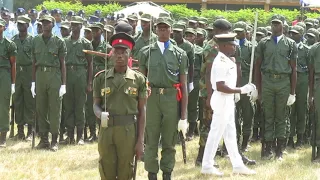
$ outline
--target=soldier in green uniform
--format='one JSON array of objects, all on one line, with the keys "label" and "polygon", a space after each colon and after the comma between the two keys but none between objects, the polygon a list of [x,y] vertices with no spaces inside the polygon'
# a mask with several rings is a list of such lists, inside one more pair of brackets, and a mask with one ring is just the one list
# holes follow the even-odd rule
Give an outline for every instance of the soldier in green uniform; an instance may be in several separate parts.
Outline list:
[{"label": "soldier in green uniform", "polygon": [[207,33],[205,29],[201,28],[197,28],[196,30],[197,32],[197,36],[195,42],[197,45],[198,46],[202,48],[203,48],[205,44],[204,43],[206,39],[206,35]]},{"label": "soldier in green uniform", "polygon": [[[30,82],[32,81],[32,66],[31,47],[32,37],[27,30],[29,26],[31,19],[26,16],[19,16],[17,20],[19,33],[12,38],[12,41],[16,44],[18,53],[16,59],[17,71],[16,78],[14,99],[15,111],[15,121],[17,125],[18,131],[16,138],[16,140],[23,140],[32,141],[32,128],[34,123],[35,115],[35,101],[32,96],[30,90],[31,86]],[[27,136],[25,136],[24,131],[24,125],[28,123],[28,129]]]},{"label": "soldier in green uniform", "polygon": [[277,159],[281,160],[283,151],[286,144],[287,122],[286,113],[287,115],[287,106],[291,106],[295,100],[295,91],[297,76],[296,68],[297,56],[297,50],[296,43],[292,40],[283,35],[283,25],[285,21],[284,17],[280,15],[274,15],[271,20],[272,24],[272,36],[262,39],[259,43],[256,49],[255,75],[255,79],[258,91],[253,92],[254,100],[258,97],[262,102],[265,119],[264,130],[265,128],[264,139],[266,143],[265,156],[262,158],[271,159],[273,156],[272,149],[272,145],[274,138],[277,141],[276,154]]},{"label": "soldier in green uniform", "polygon": [[90,28],[86,27],[85,29],[84,27],[84,37],[91,42],[93,38],[92,35],[92,30]]},{"label": "soldier in green uniform", "polygon": [[[290,31],[290,37],[296,42],[298,50],[297,71],[297,77],[296,98],[296,102],[292,106],[290,121],[290,134],[288,142],[288,146],[299,148],[301,148],[304,142],[303,142],[306,124],[307,106],[308,82],[308,75],[309,53],[309,47],[301,41],[304,33],[304,29],[300,26],[295,25]],[[297,133],[297,141],[295,145],[294,143],[293,138]]]},{"label": "soldier in green uniform", "polygon": [[189,129],[186,136],[186,140],[189,141],[193,139],[193,136],[197,123],[199,111],[198,113],[199,90],[199,86],[200,74],[201,64],[203,60],[203,48],[195,44],[195,41],[197,34],[196,30],[192,28],[187,28],[185,31],[185,39],[189,41],[189,42],[193,44],[193,48],[195,52],[194,71],[194,80],[193,78],[194,85],[194,89],[189,93],[188,100],[188,115]]},{"label": "soldier in green uniform", "polygon": [[99,166],[100,176],[102,180],[116,179],[123,180],[133,179],[133,164],[134,155],[136,155],[136,160],[140,159],[143,153],[144,133],[146,114],[147,85],[145,76],[139,72],[134,71],[128,68],[128,59],[135,41],[128,35],[124,33],[119,33],[111,37],[110,41],[113,46],[111,57],[115,64],[114,68],[99,72],[94,79],[94,111],[97,118],[101,119],[101,127],[99,135],[98,149],[100,157],[99,160]]},{"label": "soldier in green uniform", "polygon": [[319,34],[319,31],[315,30],[317,29],[311,28],[306,32],[306,44],[310,47],[317,42],[318,42],[319,38],[320,37],[316,34]]},{"label": "soldier in green uniform", "polygon": [[[89,128],[90,132],[90,135],[87,141],[92,142],[96,140],[97,139],[96,134],[96,118],[93,111],[93,98],[92,93],[87,93],[86,110],[85,115],[86,119],[86,123]],[[94,23],[96,24],[91,24],[89,27],[92,31],[93,38],[92,43],[93,50],[98,52],[107,53],[107,48],[106,42],[101,40],[101,36],[104,28],[104,25],[100,23]],[[99,72],[100,71],[105,69],[106,58],[98,56],[93,55],[93,74],[95,74]],[[107,46],[110,47],[110,45]]]},{"label": "soldier in green uniform", "polygon": [[145,46],[146,46],[154,42],[156,42],[157,38],[157,35],[152,32],[150,24],[153,22],[151,22],[152,16],[149,14],[143,14],[141,17],[141,26],[143,31],[136,36],[134,37],[135,43],[135,45],[132,51],[132,54],[133,58],[138,60],[138,58],[139,50]]},{"label": "soldier in green uniform", "polygon": [[168,18],[158,18],[156,30],[158,37],[157,42],[151,44],[141,49],[139,59],[139,68],[141,72],[147,76],[151,90],[151,94],[148,99],[147,106],[146,137],[146,147],[144,159],[145,163],[145,170],[148,171],[148,178],[152,180],[156,180],[159,169],[158,152],[158,143],[161,135],[162,148],[160,164],[160,168],[163,173],[163,180],[171,180],[171,174],[175,165],[175,146],[178,132],[177,129],[186,132],[187,127],[187,105],[188,101],[187,88],[187,73],[188,75],[187,57],[186,53],[181,49],[170,42],[171,22]]},{"label": "soldier in green uniform", "polygon": [[82,138],[85,122],[85,105],[87,93],[91,93],[92,89],[92,56],[83,52],[83,50],[93,50],[91,42],[84,38],[80,38],[80,31],[82,27],[83,19],[79,16],[73,16],[71,19],[71,27],[72,35],[65,39],[67,50],[67,55],[65,60],[67,72],[67,91],[65,95],[63,100],[64,108],[65,125],[67,129],[68,138],[66,140],[67,144],[75,144],[74,134],[74,130],[76,126],[77,137],[76,142],[79,146],[84,144],[83,137]]},{"label": "soldier in green uniform", "polygon": [[62,37],[65,38],[69,37],[71,32],[70,26],[70,22],[68,21],[63,21],[65,22],[61,22],[61,27],[60,25],[61,33]]},{"label": "soldier in green uniform", "polygon": [[0,53],[1,57],[0,66],[0,83],[1,81],[0,90],[0,94],[2,99],[0,102],[0,147],[6,147],[6,135],[9,130],[9,120],[10,100],[11,94],[15,93],[16,68],[16,60],[17,48],[14,42],[2,36],[6,25],[6,21],[0,18]]},{"label": "soldier in green uniform", "polygon": [[[55,23],[55,19],[51,16],[45,14],[40,20],[43,26],[43,33],[35,37],[32,42],[33,66],[33,70],[31,91],[34,97],[36,94],[36,109],[39,128],[39,134],[41,138],[40,142],[37,147],[39,149],[45,149],[49,148],[53,151],[58,151],[58,144],[57,140],[59,133],[59,129],[61,118],[61,111],[62,97],[66,92],[66,79],[65,58],[67,51],[64,40],[52,34],[52,29]],[[49,142],[48,137],[49,131],[52,135],[51,148]]]},{"label": "soldier in green uniform", "polygon": [[127,17],[128,23],[132,26],[133,30],[132,34],[130,34],[134,37],[140,34],[140,32],[136,32],[136,28],[138,23],[138,18],[136,14],[132,14]]},{"label": "soldier in green uniform", "polygon": [[[248,83],[250,70],[252,46],[251,42],[246,39],[248,25],[245,22],[241,21],[234,24],[234,30],[237,34],[236,38],[239,42],[241,53],[240,57],[241,61],[241,79],[238,83],[241,87],[246,84]],[[242,144],[240,149],[243,151],[247,151],[247,148],[250,136],[251,136],[253,119],[254,116],[253,105],[250,100],[250,97],[246,95],[242,95],[238,94],[237,96],[241,99],[237,102],[237,110],[238,118],[241,118],[242,122],[242,127],[238,129],[237,130],[238,137],[240,137],[240,133],[242,136]],[[240,122],[240,120],[235,119],[237,120],[236,121]]]},{"label": "soldier in green uniform", "polygon": [[[173,24],[173,29],[172,27],[173,33],[173,39],[177,42],[177,46],[183,50],[187,53],[188,61],[188,83],[188,91],[189,93],[193,91],[194,89],[194,71],[195,51],[194,47],[195,48],[192,43],[183,38],[184,28],[185,27],[181,24],[175,23],[177,24]],[[194,131],[197,126],[197,122],[196,124],[197,118],[198,118],[196,114],[197,110],[196,110],[189,99],[188,110],[188,117],[189,127],[187,135],[189,137],[186,139],[192,139]],[[198,102],[193,102],[196,103]]]}]

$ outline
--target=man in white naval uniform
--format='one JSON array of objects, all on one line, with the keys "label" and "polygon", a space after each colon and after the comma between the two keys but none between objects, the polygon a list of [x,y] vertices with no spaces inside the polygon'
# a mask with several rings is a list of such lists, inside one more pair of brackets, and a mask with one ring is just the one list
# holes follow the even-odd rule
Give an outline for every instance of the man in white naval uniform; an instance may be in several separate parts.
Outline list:
[{"label": "man in white naval uniform", "polygon": [[235,105],[234,94],[238,93],[247,94],[255,90],[257,88],[252,84],[248,84],[240,88],[236,88],[237,78],[237,67],[234,58],[229,58],[235,53],[236,47],[235,38],[236,34],[221,34],[215,36],[219,47],[219,51],[220,51],[213,61],[211,73],[211,81],[213,92],[210,103],[213,113],[211,127],[206,144],[202,164],[201,174],[209,174],[221,176],[224,174],[214,167],[214,156],[216,153],[217,149],[222,137],[223,137],[226,146],[233,168],[233,173],[238,174],[244,174],[248,175],[255,174],[256,172],[246,167],[243,162],[238,150],[236,135],[235,118]]}]

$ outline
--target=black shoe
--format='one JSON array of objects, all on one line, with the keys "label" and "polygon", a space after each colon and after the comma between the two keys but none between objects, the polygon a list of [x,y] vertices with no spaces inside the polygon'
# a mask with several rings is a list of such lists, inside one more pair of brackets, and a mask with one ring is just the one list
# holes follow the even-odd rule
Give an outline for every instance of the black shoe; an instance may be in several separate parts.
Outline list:
[{"label": "black shoe", "polygon": [[242,159],[244,164],[247,165],[256,165],[256,161],[254,160],[249,159],[249,158],[242,154],[241,155]]},{"label": "black shoe", "polygon": [[7,132],[0,132],[0,148],[5,148],[6,146],[6,138]]},{"label": "black shoe", "polygon": [[248,143],[250,136],[243,136],[243,139],[241,147],[241,151],[243,152],[247,152],[248,151],[247,146],[248,148]]},{"label": "black shoe", "polygon": [[304,143],[304,139],[303,134],[297,134],[297,141],[295,145],[296,149],[301,149],[302,148]]},{"label": "black shoe", "polygon": [[263,159],[268,160],[272,159],[273,158],[273,154],[272,149],[273,141],[269,141],[271,142],[265,142],[266,144],[265,150],[264,157],[262,157]]},{"label": "black shoe", "polygon": [[198,155],[195,162],[195,166],[197,167],[201,167],[202,163],[202,161],[204,153],[204,147],[202,146],[200,146],[198,151]]},{"label": "black shoe", "polygon": [[[286,141],[286,139],[278,138],[277,141],[277,146],[276,157],[274,157],[278,160],[283,160],[283,153]],[[293,137],[292,140],[293,142]]]},{"label": "black shoe", "polygon": [[253,130],[253,134],[251,140],[251,142],[255,142],[259,140],[258,129],[259,128],[254,128]]},{"label": "black shoe", "polygon": [[54,152],[58,151],[58,134],[52,134],[52,138],[50,150]]},{"label": "black shoe", "polygon": [[[287,144],[287,147],[291,148],[295,148],[294,143],[293,137],[289,137]],[[278,141],[277,143],[279,143]],[[283,141],[282,143],[284,143]]]},{"label": "black shoe", "polygon": [[74,133],[74,129],[72,128],[73,129],[68,129],[67,132],[67,138],[65,139],[65,143],[63,144],[68,145],[74,145],[75,143]]},{"label": "black shoe", "polygon": [[92,126],[94,127],[89,127],[90,131],[90,135],[86,141],[88,142],[92,142],[91,143],[97,140],[96,131],[96,126]]},{"label": "black shoe", "polygon": [[171,172],[169,173],[164,173],[163,171],[163,180],[171,180]]},{"label": "black shoe", "polygon": [[148,172],[148,180],[157,180],[157,174],[155,173]]},{"label": "black shoe", "polygon": [[193,139],[194,135],[194,133],[196,126],[197,123],[195,122],[191,122],[193,123],[189,123],[189,126],[188,131],[186,135],[186,141],[191,141]]},{"label": "black shoe", "polygon": [[50,148],[50,144],[48,140],[48,133],[38,133],[40,137],[41,138],[39,143],[36,147],[36,149],[48,149]]},{"label": "black shoe", "polygon": [[32,124],[28,124],[28,129],[27,134],[25,140],[28,141],[32,141],[33,132],[33,128]]},{"label": "black shoe", "polygon": [[18,141],[25,140],[24,127],[24,125],[17,125],[18,131],[18,132],[13,138],[14,141]]},{"label": "black shoe", "polygon": [[77,128],[77,142],[76,140],[78,146],[79,145],[84,145],[84,141],[82,136],[83,136],[84,129],[82,128]]}]

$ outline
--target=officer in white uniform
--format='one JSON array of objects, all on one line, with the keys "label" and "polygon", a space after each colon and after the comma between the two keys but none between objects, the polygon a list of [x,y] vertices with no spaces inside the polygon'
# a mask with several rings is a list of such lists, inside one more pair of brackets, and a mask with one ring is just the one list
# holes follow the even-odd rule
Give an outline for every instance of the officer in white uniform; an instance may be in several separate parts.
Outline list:
[{"label": "officer in white uniform", "polygon": [[201,173],[206,174],[211,174],[221,176],[224,174],[214,167],[214,156],[216,153],[217,149],[222,137],[223,137],[226,146],[233,168],[233,173],[249,175],[257,173],[254,171],[249,169],[245,166],[239,153],[236,138],[235,115],[235,105],[234,94],[238,93],[247,94],[255,90],[257,88],[252,84],[248,84],[240,88],[236,88],[237,78],[237,67],[234,58],[229,58],[235,53],[236,47],[235,38],[236,34],[221,34],[215,36],[219,47],[219,52],[212,65],[211,76],[211,80],[212,88],[214,91],[211,98],[210,103],[213,113],[211,127],[206,144],[202,164],[202,168]]}]

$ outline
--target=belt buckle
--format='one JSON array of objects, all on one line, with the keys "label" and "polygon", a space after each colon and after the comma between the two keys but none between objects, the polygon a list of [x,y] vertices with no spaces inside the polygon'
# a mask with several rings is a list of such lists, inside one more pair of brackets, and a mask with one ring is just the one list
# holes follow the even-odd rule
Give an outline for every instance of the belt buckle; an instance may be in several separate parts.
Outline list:
[{"label": "belt buckle", "polygon": [[74,70],[74,66],[72,65],[69,67],[73,70]]},{"label": "belt buckle", "polygon": [[43,69],[45,73],[47,70],[47,68],[45,67]]},{"label": "belt buckle", "polygon": [[276,74],[273,74],[273,78],[277,79],[280,78],[280,75]]},{"label": "belt buckle", "polygon": [[162,96],[164,93],[164,88],[159,88],[159,92]]},{"label": "belt buckle", "polygon": [[20,71],[23,71],[23,67],[21,65],[20,67]]}]

